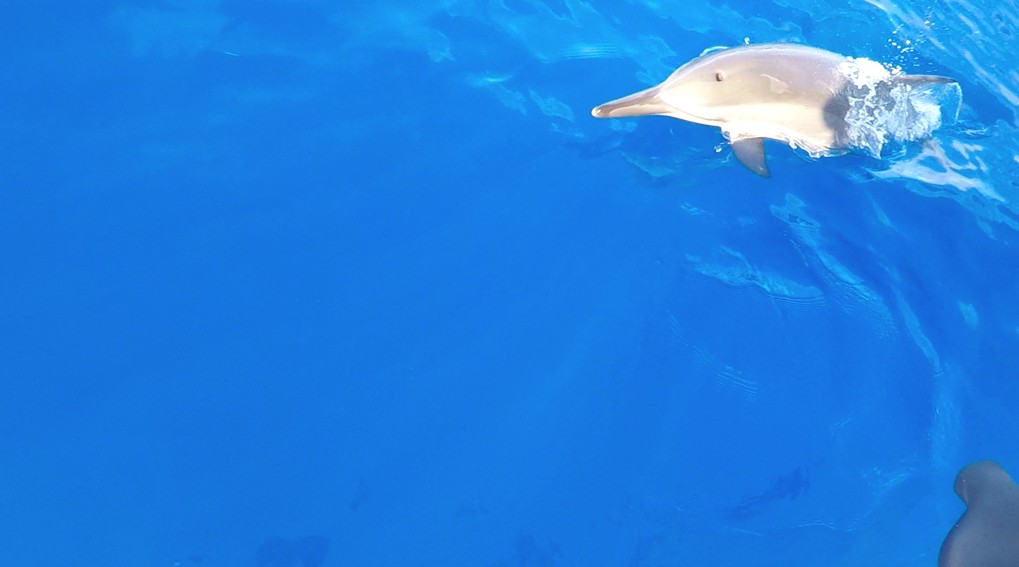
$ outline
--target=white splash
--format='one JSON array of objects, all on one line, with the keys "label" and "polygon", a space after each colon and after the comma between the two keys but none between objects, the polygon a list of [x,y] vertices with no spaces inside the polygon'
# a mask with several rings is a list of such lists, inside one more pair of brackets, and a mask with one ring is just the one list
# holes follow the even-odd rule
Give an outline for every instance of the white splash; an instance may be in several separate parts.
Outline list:
[{"label": "white splash", "polygon": [[840,66],[840,72],[847,78],[847,99],[848,109],[845,120],[848,127],[846,134],[850,146],[864,150],[877,159],[889,141],[905,142],[920,140],[928,137],[941,126],[955,122],[961,105],[961,90],[957,83],[916,83],[902,80],[898,69],[889,69],[877,62],[863,58],[850,58]]}]

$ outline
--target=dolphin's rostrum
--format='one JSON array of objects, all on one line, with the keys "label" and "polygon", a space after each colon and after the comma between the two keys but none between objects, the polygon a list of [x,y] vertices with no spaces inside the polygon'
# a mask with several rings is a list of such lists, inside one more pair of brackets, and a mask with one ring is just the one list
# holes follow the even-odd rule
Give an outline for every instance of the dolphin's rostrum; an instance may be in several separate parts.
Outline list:
[{"label": "dolphin's rostrum", "polygon": [[968,507],[947,536],[941,548],[938,561],[938,567],[1019,567],[1019,487],[999,464],[993,461],[980,461],[968,465],[959,472],[955,482],[955,491]]},{"label": "dolphin's rostrum", "polygon": [[741,163],[758,175],[769,176],[764,150],[764,138],[776,140],[804,150],[813,157],[837,155],[857,147],[878,155],[885,138],[912,140],[924,137],[941,124],[941,114],[948,114],[948,120],[955,120],[952,111],[943,112],[936,105],[912,100],[910,93],[934,85],[951,84],[957,88],[953,79],[937,76],[892,74],[878,64],[868,60],[858,60],[817,48],[793,44],[754,44],[710,52],[684,64],[659,85],[601,105],[592,110],[593,117],[604,118],[662,115],[700,124],[720,127]]}]

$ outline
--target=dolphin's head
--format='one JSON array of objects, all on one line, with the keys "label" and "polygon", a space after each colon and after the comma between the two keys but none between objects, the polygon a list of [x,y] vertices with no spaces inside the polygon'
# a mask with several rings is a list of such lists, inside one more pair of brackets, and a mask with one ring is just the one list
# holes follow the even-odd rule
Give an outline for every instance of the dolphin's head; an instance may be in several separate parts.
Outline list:
[{"label": "dolphin's head", "polygon": [[795,96],[802,86],[796,75],[802,75],[805,71],[795,69],[796,62],[784,60],[763,49],[748,49],[744,48],[717,51],[697,58],[679,68],[660,85],[659,97],[675,110],[673,116],[694,122],[718,125],[734,118],[733,110],[761,104],[776,103]]},{"label": "dolphin's head", "polygon": [[680,67],[660,85],[598,106],[591,112],[595,117],[609,118],[658,114],[666,115],[693,122],[709,124],[720,122],[723,111],[721,105],[726,103],[733,104],[738,100],[738,82],[745,79],[736,66],[718,64],[715,57],[705,56],[694,60]]},{"label": "dolphin's head", "polygon": [[1019,488],[1002,466],[993,461],[979,461],[966,466],[958,473],[954,489],[966,505],[966,510],[946,537],[939,552],[938,567],[1009,566],[1019,565]]},{"label": "dolphin's head", "polygon": [[682,114],[681,118],[698,122],[717,122],[723,120],[724,108],[737,104],[741,93],[739,86],[747,80],[745,67],[736,66],[720,60],[718,56],[707,55],[696,59],[679,68],[662,83],[660,97]]},{"label": "dolphin's head", "polygon": [[810,69],[796,69],[805,66],[787,57],[775,56],[777,48],[769,46],[752,46],[715,51],[701,56],[680,67],[658,86],[602,105],[594,109],[593,115],[601,118],[660,114],[702,124],[719,125],[734,118],[733,109],[779,101],[784,97],[794,96],[802,87],[797,77],[810,73]]},{"label": "dolphin's head", "polygon": [[989,491],[993,492],[1000,487],[1014,486],[1013,482],[1005,470],[997,463],[993,461],[980,461],[966,466],[957,476],[954,488],[957,495],[968,505],[972,505],[980,500],[983,494]]},{"label": "dolphin's head", "polygon": [[592,113],[597,117],[611,117],[661,114],[697,123],[720,126],[728,122],[766,119],[777,109],[822,109],[839,92],[841,79],[836,72],[838,65],[846,61],[846,57],[814,48],[791,44],[760,44],[718,50],[700,56],[681,66],[659,85],[641,92],[600,106]]}]

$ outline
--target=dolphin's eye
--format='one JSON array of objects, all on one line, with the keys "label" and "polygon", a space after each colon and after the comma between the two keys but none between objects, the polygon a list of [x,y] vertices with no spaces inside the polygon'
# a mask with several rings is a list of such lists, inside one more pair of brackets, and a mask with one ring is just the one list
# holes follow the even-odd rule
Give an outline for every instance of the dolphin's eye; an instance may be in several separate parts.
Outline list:
[{"label": "dolphin's eye", "polygon": [[719,71],[720,72],[716,72],[715,77],[716,81],[718,82],[722,82],[725,78],[725,76],[723,72]]}]

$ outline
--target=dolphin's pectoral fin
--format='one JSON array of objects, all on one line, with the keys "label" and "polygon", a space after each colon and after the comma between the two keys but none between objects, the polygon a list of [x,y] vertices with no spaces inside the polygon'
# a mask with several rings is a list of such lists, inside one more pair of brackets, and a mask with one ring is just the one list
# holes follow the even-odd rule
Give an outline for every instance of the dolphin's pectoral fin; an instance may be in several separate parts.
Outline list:
[{"label": "dolphin's pectoral fin", "polygon": [[745,138],[736,140],[731,143],[734,153],[738,160],[751,171],[760,176],[765,177],[770,177],[770,172],[766,160],[764,145],[764,138],[757,137],[753,138]]}]

